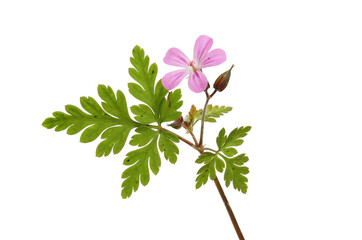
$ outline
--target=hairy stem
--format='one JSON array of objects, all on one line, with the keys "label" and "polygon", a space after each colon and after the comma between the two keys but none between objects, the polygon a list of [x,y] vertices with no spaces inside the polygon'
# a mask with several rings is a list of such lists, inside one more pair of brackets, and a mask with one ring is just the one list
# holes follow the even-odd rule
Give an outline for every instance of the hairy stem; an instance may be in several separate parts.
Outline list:
[{"label": "hairy stem", "polygon": [[240,240],[245,240],[245,239],[241,231],[234,214],[232,210],[224,192],[217,177],[215,177],[214,182],[222,199],[224,203],[228,213],[233,225],[236,232]]},{"label": "hairy stem", "polygon": [[219,152],[215,150],[210,148],[204,148],[204,150],[207,150],[217,153]]},{"label": "hairy stem", "polygon": [[193,132],[191,131],[190,130],[190,135],[191,135],[196,145],[200,145],[199,144]]},{"label": "hairy stem", "polygon": [[202,147],[203,142],[204,126],[206,112],[207,106],[209,101],[216,92],[218,90],[214,90],[214,91],[210,96],[207,91],[207,90],[205,91],[206,95],[206,100],[203,110],[201,122],[201,126],[200,135],[199,146]]}]

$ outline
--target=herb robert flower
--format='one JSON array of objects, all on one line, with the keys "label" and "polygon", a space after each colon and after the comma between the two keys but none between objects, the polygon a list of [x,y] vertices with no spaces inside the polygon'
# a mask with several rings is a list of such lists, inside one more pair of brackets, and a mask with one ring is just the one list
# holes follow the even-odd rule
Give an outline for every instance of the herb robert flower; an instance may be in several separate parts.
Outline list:
[{"label": "herb robert flower", "polygon": [[189,88],[193,91],[197,93],[204,91],[208,85],[208,81],[202,70],[204,68],[218,65],[222,63],[226,60],[226,55],[223,49],[215,49],[210,52],[213,42],[212,38],[202,35],[197,38],[194,47],[193,60],[189,60],[189,58],[180,50],[176,48],[172,48],[167,51],[166,55],[163,60],[166,64],[174,66],[182,67],[182,69],[170,72],[165,75],[162,79],[162,84],[167,90],[171,90],[177,86],[187,75]]}]

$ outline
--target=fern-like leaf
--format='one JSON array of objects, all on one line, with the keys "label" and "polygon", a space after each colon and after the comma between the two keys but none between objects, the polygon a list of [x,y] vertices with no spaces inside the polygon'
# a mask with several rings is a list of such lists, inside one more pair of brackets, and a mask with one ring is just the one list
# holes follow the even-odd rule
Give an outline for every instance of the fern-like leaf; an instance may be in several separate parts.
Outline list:
[{"label": "fern-like leaf", "polygon": [[101,138],[104,139],[97,147],[96,154],[99,157],[105,155],[105,156],[109,155],[112,150],[116,153],[120,152],[126,141],[130,130],[140,125],[129,117],[126,100],[124,95],[119,89],[116,96],[111,88],[104,85],[98,85],[98,94],[103,100],[102,107],[91,97],[81,97],[80,100],[81,105],[85,111],[73,105],[66,105],[65,109],[66,113],[57,111],[53,113],[53,117],[45,119],[42,125],[48,129],[55,128],[55,131],[60,131],[67,130],[67,134],[72,135],[76,134],[83,130],[80,139],[82,143],[92,142],[102,134]]}]

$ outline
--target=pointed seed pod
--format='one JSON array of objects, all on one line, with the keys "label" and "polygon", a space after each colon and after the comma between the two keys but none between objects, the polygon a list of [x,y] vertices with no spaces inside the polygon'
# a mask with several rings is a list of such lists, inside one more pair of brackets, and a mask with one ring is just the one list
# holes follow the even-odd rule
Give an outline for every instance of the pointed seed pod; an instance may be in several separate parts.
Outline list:
[{"label": "pointed seed pod", "polygon": [[216,91],[222,92],[227,86],[231,75],[231,71],[234,66],[233,64],[230,69],[227,71],[221,74],[216,80],[213,86]]},{"label": "pointed seed pod", "polygon": [[168,125],[170,126],[174,128],[174,129],[178,129],[181,128],[181,127],[183,123],[183,118],[182,116],[180,117],[176,120],[170,124]]}]

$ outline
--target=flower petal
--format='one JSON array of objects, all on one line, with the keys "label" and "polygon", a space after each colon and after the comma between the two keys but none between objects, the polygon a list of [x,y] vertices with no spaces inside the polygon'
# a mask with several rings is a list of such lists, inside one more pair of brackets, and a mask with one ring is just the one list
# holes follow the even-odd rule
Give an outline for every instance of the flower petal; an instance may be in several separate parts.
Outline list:
[{"label": "flower petal", "polygon": [[211,51],[206,55],[206,56],[203,61],[203,62],[200,63],[202,68],[207,67],[215,66],[224,63],[226,59],[226,55],[224,50],[220,49],[215,49]]},{"label": "flower petal", "polygon": [[194,92],[199,93],[203,91],[207,88],[208,84],[208,81],[206,77],[202,71],[198,71],[195,73],[190,75],[188,82],[189,88]]},{"label": "flower petal", "polygon": [[190,62],[190,61],[186,55],[180,50],[176,48],[171,48],[167,51],[166,55],[163,60],[165,63],[173,66],[186,67]]},{"label": "flower petal", "polygon": [[204,35],[202,35],[197,38],[197,39],[194,46],[194,54],[193,56],[195,61],[200,63],[204,59],[211,48],[213,44],[213,42],[212,38],[209,37]]},{"label": "flower petal", "polygon": [[184,78],[188,73],[183,68],[182,70],[178,70],[167,73],[162,79],[161,81],[163,85],[167,90],[171,90],[177,86]]}]

